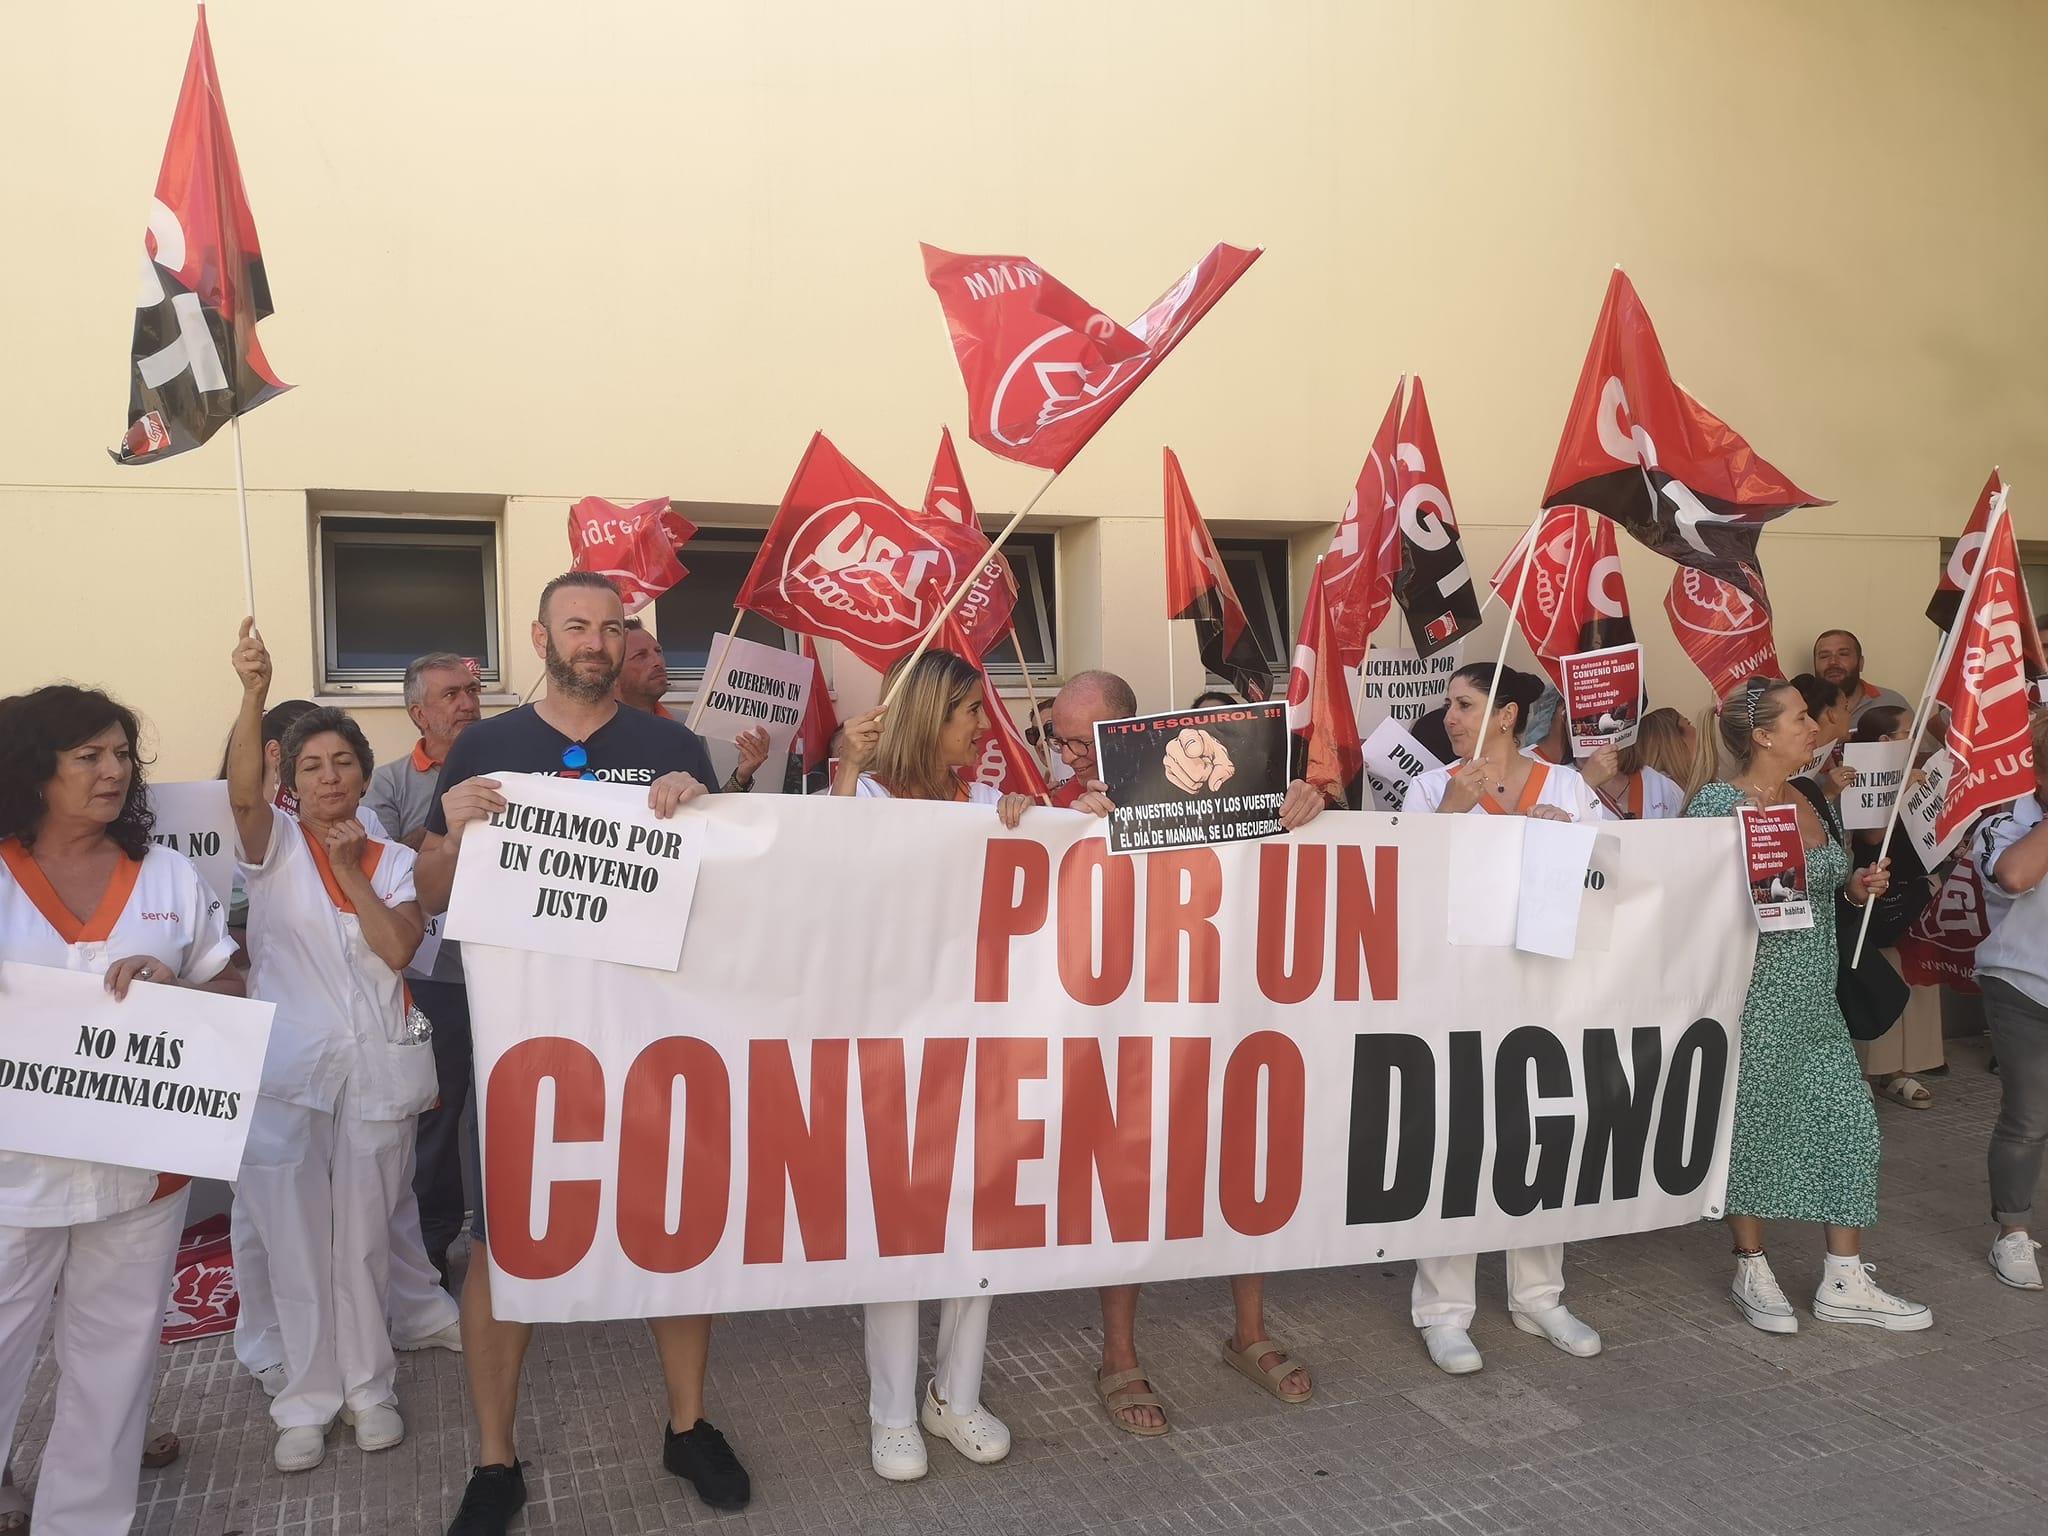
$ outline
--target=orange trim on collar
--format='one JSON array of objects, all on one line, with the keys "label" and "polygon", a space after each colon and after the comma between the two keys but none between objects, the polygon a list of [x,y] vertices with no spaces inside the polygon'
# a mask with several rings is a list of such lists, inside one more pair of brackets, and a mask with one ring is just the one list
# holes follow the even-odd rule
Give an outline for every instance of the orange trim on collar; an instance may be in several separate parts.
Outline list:
[{"label": "orange trim on collar", "polygon": [[658,701],[653,706],[652,713],[659,718],[673,720],[675,717],[662,702]]},{"label": "orange trim on collar", "polygon": [[[326,849],[302,823],[299,828],[313,857],[317,871],[328,896],[338,911],[353,915],[357,909],[338,884]],[[385,843],[370,839],[359,863],[365,876],[372,876],[379,865],[385,849]]]},{"label": "orange trim on collar", "polygon": [[1486,814],[1497,815],[1513,814],[1526,816],[1538,801],[1549,774],[1550,764],[1539,758],[1531,758],[1532,770],[1524,785],[1513,812],[1508,812],[1490,792],[1483,795],[1479,803]]},{"label": "orange trim on collar", "polygon": [[27,897],[67,945],[107,941],[131,897],[141,869],[141,862],[121,856],[93,913],[82,921],[69,910],[31,854],[15,837],[0,843],[0,858]]},{"label": "orange trim on collar", "polygon": [[426,744],[423,738],[416,742],[411,754],[411,762],[414,769],[419,772],[424,773],[436,770],[442,766],[442,762],[429,756],[426,749]]},{"label": "orange trim on collar", "polygon": [[1628,793],[1623,804],[1618,804],[1605,793],[1604,787],[1594,791],[1609,808],[1626,820],[1638,820],[1643,818],[1645,803],[1644,774],[1640,771],[1630,779]]}]

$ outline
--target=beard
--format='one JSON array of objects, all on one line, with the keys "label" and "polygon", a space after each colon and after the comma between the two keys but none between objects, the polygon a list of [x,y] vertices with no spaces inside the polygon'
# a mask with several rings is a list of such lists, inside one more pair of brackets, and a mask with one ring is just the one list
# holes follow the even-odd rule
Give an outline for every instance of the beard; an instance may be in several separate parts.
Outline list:
[{"label": "beard", "polygon": [[605,664],[605,670],[600,677],[579,670],[578,666],[558,652],[551,634],[547,637],[544,661],[551,690],[585,703],[594,703],[610,697],[624,662],[613,663],[607,654],[599,653]]}]

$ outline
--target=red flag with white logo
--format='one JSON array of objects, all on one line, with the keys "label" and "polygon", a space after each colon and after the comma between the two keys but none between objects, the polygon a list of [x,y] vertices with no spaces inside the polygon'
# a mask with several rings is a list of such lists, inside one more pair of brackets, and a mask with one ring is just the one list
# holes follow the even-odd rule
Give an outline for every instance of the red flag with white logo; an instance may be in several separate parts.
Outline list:
[{"label": "red flag with white logo", "polygon": [[923,245],[926,276],[941,302],[968,394],[971,438],[994,454],[1055,471],[1062,469],[1260,255],[1220,243],[1127,329],[1059,283],[1027,257],[997,255],[960,255]]},{"label": "red flag with white logo", "polygon": [[[977,743],[975,761],[957,771],[964,783],[982,782],[1002,793],[1027,794],[1047,804],[1051,794],[1040,767],[985,669],[981,669],[984,711],[989,726]],[[956,615],[949,616],[939,632],[940,647],[973,661]]]},{"label": "red flag with white logo", "polygon": [[[1964,531],[1951,554],[1926,611],[1928,618],[1944,631],[1953,627],[1959,610],[1963,590],[1989,538],[1989,526],[1994,513],[2003,517],[2007,492],[1999,470],[1994,468],[1982,491]],[[2023,637],[2023,653],[2029,679],[2039,679],[2048,674],[2048,659],[2044,654],[2023,567],[2014,568],[2020,592],[2019,616]]]},{"label": "red flag with white logo", "polygon": [[1241,697],[1257,703],[1270,695],[1272,667],[1264,655],[1223,564],[1214,541],[1195,504],[1176,455],[1170,448],[1164,450],[1165,508],[1164,519],[1168,620],[1192,619],[1197,629],[1199,650],[1207,671],[1227,678]]},{"label": "red flag with white logo", "polygon": [[1649,317],[1626,275],[1617,268],[1612,277],[1544,495],[1543,506],[1583,505],[1617,522],[1629,535],[1676,562],[1702,571],[1768,604],[1756,550],[1762,525],[1795,508],[1830,504],[1803,491],[1754,451],[1739,434],[1674,383]]},{"label": "red flag with white logo", "polygon": [[1680,566],[1674,573],[1664,604],[1675,637],[1706,679],[1717,698],[1726,695],[1753,675],[1768,678],[1784,676],[1776,652],[1768,597],[1756,597],[1697,568]]},{"label": "red flag with white logo", "polygon": [[804,773],[810,773],[825,765],[829,756],[831,743],[839,725],[815,642],[810,635],[800,637],[800,652],[812,662],[812,675],[804,715],[798,726],[795,749],[800,753]]},{"label": "red flag with white logo", "polygon": [[1563,685],[1561,663],[1564,656],[1626,644],[1635,640],[1612,525],[1579,507],[1560,507],[1547,511],[1535,531],[1536,549],[1525,580],[1520,569],[1530,536],[1525,534],[1491,577],[1492,588],[1512,605],[1519,585],[1522,594],[1514,614],[1534,654],[1561,690]]},{"label": "red flag with white logo", "polygon": [[244,414],[291,387],[277,378],[263,354],[255,327],[274,310],[255,227],[250,212],[201,7],[144,236],[131,362],[128,428],[113,458],[123,465],[163,459],[199,446],[236,415]]},{"label": "red flag with white logo", "polygon": [[1964,614],[1934,698],[1950,712],[1945,742],[1954,761],[1943,804],[1936,817],[1936,836],[1941,839],[1985,810],[2033,792],[2036,784],[2029,731],[2028,640],[2033,631],[2009,516],[1994,515],[1969,607]]},{"label": "red flag with white logo", "polygon": [[676,555],[698,530],[694,524],[672,510],[669,498],[657,498],[625,508],[598,497],[586,497],[574,504],[569,512],[568,531],[573,570],[598,572],[608,578],[618,591],[628,615],[636,613],[688,575]]},{"label": "red flag with white logo", "polygon": [[1400,531],[1401,561],[1393,581],[1393,597],[1403,610],[1414,646],[1425,658],[1479,628],[1481,609],[1462,550],[1457,525],[1420,378],[1411,379],[1394,461],[1396,516]]},{"label": "red flag with white logo", "polygon": [[1394,583],[1401,567],[1402,548],[1395,490],[1394,463],[1406,378],[1399,383],[1355,483],[1354,490],[1321,566],[1321,580],[1343,666],[1356,669],[1364,664],[1371,639],[1392,604]]},{"label": "red flag with white logo", "polygon": [[1903,978],[1913,986],[1946,986],[1963,993],[1978,993],[1975,958],[1977,947],[1991,931],[1983,881],[1971,849],[1957,859],[1938,894],[1896,946]]},{"label": "red flag with white logo", "polygon": [[[955,557],[962,572],[976,568],[990,543],[980,527],[948,429],[944,428],[919,518],[928,537],[945,546]],[[973,649],[972,659],[981,660],[1000,642],[1011,626],[1018,594],[1014,577],[1006,557],[999,552],[980,572],[971,590],[954,610]]]},{"label": "red flag with white logo", "polygon": [[1299,777],[1344,799],[1364,766],[1362,742],[1351,697],[1341,665],[1333,620],[1329,607],[1323,562],[1319,562],[1311,581],[1293,657],[1287,696],[1288,727],[1306,747]]}]

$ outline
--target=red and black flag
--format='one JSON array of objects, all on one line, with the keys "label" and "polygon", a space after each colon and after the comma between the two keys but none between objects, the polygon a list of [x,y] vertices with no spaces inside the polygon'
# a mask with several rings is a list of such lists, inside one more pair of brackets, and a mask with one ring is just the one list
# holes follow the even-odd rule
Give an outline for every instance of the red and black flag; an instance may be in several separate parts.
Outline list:
[{"label": "red and black flag", "polygon": [[1830,504],[1801,490],[1751,448],[1745,439],[1673,382],[1651,322],[1625,273],[1615,269],[1543,497],[1543,506],[1580,505],[1601,513],[1645,545],[1681,565],[1699,570],[1768,604],[1756,550],[1762,525],[1795,508]]},{"label": "red and black flag", "polygon": [[1273,666],[1263,653],[1190,492],[1176,457],[1170,448],[1164,451],[1165,501],[1164,521],[1168,619],[1190,619],[1196,624],[1200,655],[1209,672],[1225,677],[1246,701],[1263,702],[1271,692]]},{"label": "red and black flag", "polygon": [[1401,537],[1401,563],[1393,581],[1392,595],[1403,611],[1415,649],[1424,658],[1447,647],[1479,628],[1481,607],[1460,542],[1458,529],[1420,378],[1412,378],[1394,457],[1395,513]]},{"label": "red and black flag", "polygon": [[155,461],[197,447],[229,421],[287,389],[263,356],[255,326],[273,312],[272,299],[229,128],[202,6],[146,229],[132,355],[128,429],[113,458],[125,464]]}]

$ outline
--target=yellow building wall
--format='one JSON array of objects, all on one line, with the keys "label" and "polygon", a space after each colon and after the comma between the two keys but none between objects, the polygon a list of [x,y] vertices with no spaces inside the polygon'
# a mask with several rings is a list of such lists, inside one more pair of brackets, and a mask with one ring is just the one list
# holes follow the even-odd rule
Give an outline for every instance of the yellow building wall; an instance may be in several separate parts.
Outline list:
[{"label": "yellow building wall", "polygon": [[[2005,465],[2021,536],[2048,537],[2033,491],[2048,486],[2048,291],[2040,276],[2048,179],[2048,6],[2010,3],[1247,0],[706,4],[362,1],[343,7],[213,0],[213,41],[279,312],[262,330],[269,358],[298,388],[245,422],[259,605],[285,696],[311,687],[307,489],[509,495],[501,601],[517,689],[535,678],[518,631],[539,583],[566,562],[565,505],[583,494],[772,506],[815,427],[906,500],[921,492],[938,424],[952,423],[982,511],[1018,504],[1038,478],[964,444],[963,393],[916,244],[1031,256],[1104,307],[1133,315],[1217,239],[1268,253],[1040,504],[1062,527],[1062,661],[1127,671],[1149,705],[1166,702],[1158,449],[1172,443],[1212,521],[1285,524],[1303,566],[1338,515],[1397,374],[1422,374],[1474,566],[1491,569],[1539,496],[1611,265],[1629,268],[1681,380],[1799,483],[1838,505],[1791,516],[1763,544],[1788,668],[1828,623],[1862,631],[1873,677],[1912,692],[1936,637],[1919,615],[1937,560],[1993,461]],[[225,660],[242,604],[227,440],[152,469],[117,469],[139,238],[190,34],[190,7],[145,0],[9,7],[0,74],[6,340],[0,387],[0,690],[66,677],[105,683],[151,717],[168,777],[212,771],[236,695]],[[1631,548],[1626,571],[1659,698],[1704,701],[1659,612],[1669,566]],[[407,739],[397,709],[362,710],[382,749]],[[1179,637],[1176,687],[1193,694],[1193,637]]]}]

